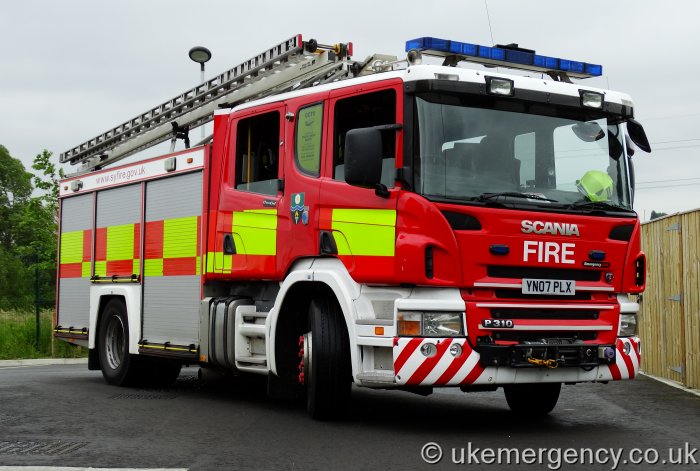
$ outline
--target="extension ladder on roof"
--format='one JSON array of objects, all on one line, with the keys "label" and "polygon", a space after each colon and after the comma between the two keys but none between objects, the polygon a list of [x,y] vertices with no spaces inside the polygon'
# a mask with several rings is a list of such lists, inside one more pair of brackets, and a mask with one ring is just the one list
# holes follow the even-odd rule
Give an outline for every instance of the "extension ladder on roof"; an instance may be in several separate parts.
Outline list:
[{"label": "extension ladder on roof", "polygon": [[77,146],[61,154],[60,163],[83,164],[82,172],[98,169],[177,136],[186,136],[188,130],[205,124],[213,119],[214,111],[220,106],[231,106],[261,97],[339,80],[351,76],[353,63],[349,61],[352,43],[330,46],[318,45],[314,39],[304,43],[301,35],[296,35],[235,67]]}]

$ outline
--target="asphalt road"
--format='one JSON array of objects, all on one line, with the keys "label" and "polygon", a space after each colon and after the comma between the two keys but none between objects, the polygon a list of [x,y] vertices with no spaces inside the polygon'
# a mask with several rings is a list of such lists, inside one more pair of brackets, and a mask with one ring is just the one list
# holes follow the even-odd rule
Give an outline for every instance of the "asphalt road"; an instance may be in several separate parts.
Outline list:
[{"label": "asphalt road", "polygon": [[[502,392],[466,394],[446,389],[426,398],[399,391],[354,390],[349,418],[340,422],[313,422],[300,405],[267,399],[264,383],[253,381],[222,382],[198,381],[196,368],[185,368],[174,388],[164,390],[122,389],[105,384],[99,372],[88,371],[85,364],[0,368],[0,466],[60,466],[122,468],[255,469],[383,470],[390,469],[501,469],[497,461],[516,463],[507,469],[700,469],[691,458],[700,463],[700,442],[700,398],[645,377],[626,382],[564,386],[559,404],[550,416],[536,420],[516,418],[509,412]],[[436,466],[425,463],[420,450],[431,441],[442,449],[442,458]],[[644,459],[644,453],[657,464],[625,465],[624,459]],[[437,447],[426,447],[427,458],[437,458]],[[668,461],[688,461],[690,466],[672,465]],[[590,465],[588,458],[600,463]]]}]

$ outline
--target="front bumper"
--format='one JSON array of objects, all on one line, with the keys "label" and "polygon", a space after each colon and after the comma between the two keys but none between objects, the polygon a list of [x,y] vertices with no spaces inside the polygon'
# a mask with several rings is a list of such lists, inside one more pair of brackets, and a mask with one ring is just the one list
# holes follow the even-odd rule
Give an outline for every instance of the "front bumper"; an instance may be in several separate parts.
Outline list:
[{"label": "front bumper", "polygon": [[[597,346],[585,345],[596,349],[595,361],[585,356],[585,349],[567,347],[567,352],[563,352],[559,346],[546,346],[552,350],[550,354],[563,353],[570,363],[563,362],[555,368],[540,366],[521,360],[524,356],[521,347],[501,350],[487,349],[481,353],[473,350],[465,338],[414,338],[400,337],[395,339],[393,350],[394,373],[396,385],[423,386],[501,385],[507,384],[551,382],[584,382],[632,379],[638,374],[640,362],[640,341],[638,337],[618,338],[615,344],[615,355],[612,360],[600,363],[606,359],[597,357]],[[577,364],[575,358],[581,356],[582,361]],[[493,364],[495,358],[499,366],[487,366]],[[433,343],[434,347],[423,346]]]}]

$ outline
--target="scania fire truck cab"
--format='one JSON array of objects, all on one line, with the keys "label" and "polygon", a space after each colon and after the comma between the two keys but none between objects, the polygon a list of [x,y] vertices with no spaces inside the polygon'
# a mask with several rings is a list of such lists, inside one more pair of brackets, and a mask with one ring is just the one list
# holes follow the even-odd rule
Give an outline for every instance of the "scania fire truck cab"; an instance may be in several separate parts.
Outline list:
[{"label": "scania fire truck cab", "polygon": [[[90,347],[90,368],[100,368],[110,384],[131,384],[144,373],[172,382],[183,362],[235,372],[268,375],[271,396],[306,396],[311,417],[326,418],[340,413],[352,387],[397,388],[424,394],[436,387],[460,387],[463,391],[504,389],[508,405],[516,412],[538,414],[553,410],[563,384],[631,379],[639,370],[640,346],[636,331],[637,304],[631,296],[645,289],[645,257],[641,251],[639,221],[632,207],[634,195],[633,149],[651,150],[628,95],[572,83],[571,79],[602,75],[599,65],[543,56],[514,45],[489,47],[425,37],[407,42],[408,64],[379,55],[360,63],[350,61],[350,45],[327,46],[322,54],[299,37],[287,41],[284,59],[265,56],[272,62],[243,79],[238,75],[230,89],[249,94],[213,111],[214,138],[199,147],[111,170],[98,168],[120,153],[103,153],[107,143],[126,155],[142,147],[138,118],[62,155],[62,161],[87,162],[90,170],[61,183],[61,242],[56,336]],[[283,80],[292,53],[306,58],[292,81]],[[104,212],[120,204],[133,205],[131,218],[111,216]],[[77,210],[92,211],[92,222],[81,225],[73,215]],[[444,57],[443,65],[418,64],[422,55]],[[187,127],[172,121],[173,141]],[[523,69],[531,76],[502,73],[500,68]],[[462,61],[481,63],[487,68],[455,67]],[[180,102],[154,109],[152,120]],[[300,71],[321,65],[311,79]],[[218,92],[196,94],[203,104]],[[265,97],[249,90],[275,90]]]}]

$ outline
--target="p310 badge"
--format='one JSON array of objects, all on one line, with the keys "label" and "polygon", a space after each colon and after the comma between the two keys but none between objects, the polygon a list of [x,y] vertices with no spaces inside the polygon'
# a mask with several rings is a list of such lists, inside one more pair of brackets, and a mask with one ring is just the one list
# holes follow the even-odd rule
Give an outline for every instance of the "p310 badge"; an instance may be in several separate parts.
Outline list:
[{"label": "p310 badge", "polygon": [[488,329],[514,328],[514,324],[513,320],[509,319],[483,319],[482,322],[482,327]]}]

